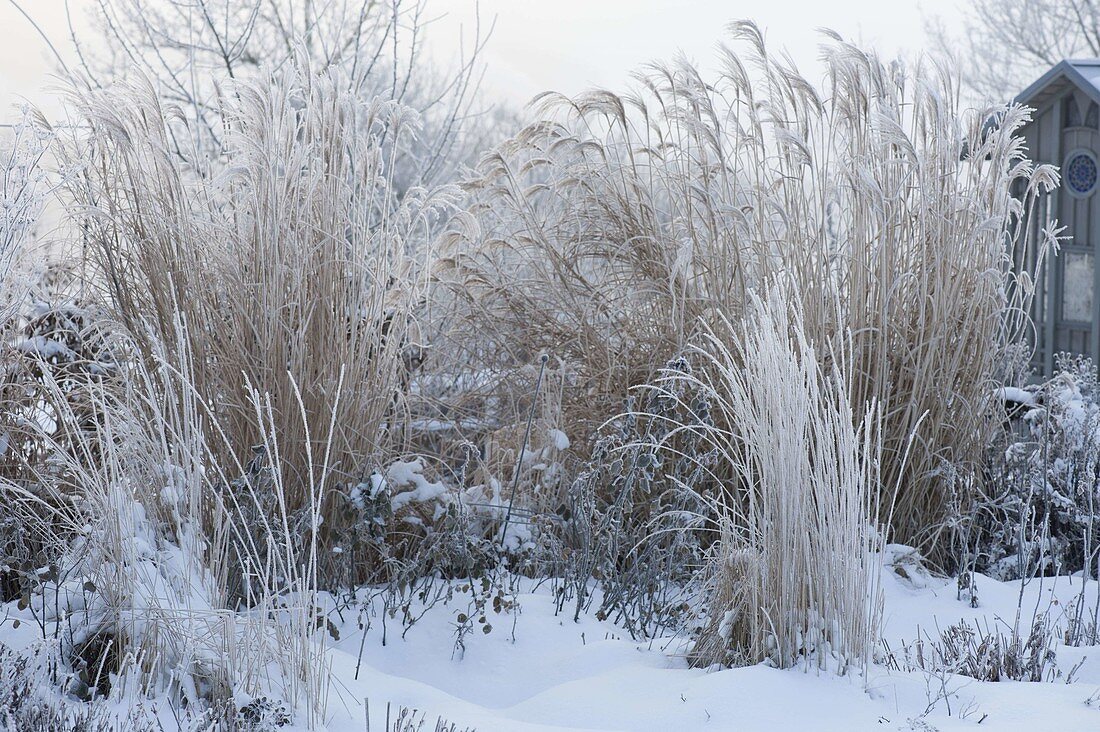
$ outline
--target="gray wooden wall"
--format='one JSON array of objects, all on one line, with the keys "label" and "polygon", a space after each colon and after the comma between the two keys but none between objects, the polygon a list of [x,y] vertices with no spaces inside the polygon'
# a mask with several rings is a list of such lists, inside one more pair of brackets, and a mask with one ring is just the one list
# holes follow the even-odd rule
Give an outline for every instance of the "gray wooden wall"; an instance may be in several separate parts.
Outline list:
[{"label": "gray wooden wall", "polygon": [[[1100,269],[1094,266],[1097,246],[1100,242],[1100,194],[1095,192],[1085,198],[1072,195],[1064,184],[1039,203],[1037,215],[1027,223],[1032,229],[1032,240],[1037,241],[1036,228],[1053,215],[1065,228],[1063,235],[1073,238],[1062,242],[1059,254],[1048,261],[1047,276],[1038,284],[1033,311],[1035,326],[1035,369],[1045,374],[1052,374],[1054,353],[1063,352],[1093,356],[1100,351],[1100,326],[1094,293],[1100,292]],[[1033,122],[1025,128],[1024,135],[1030,155],[1035,162],[1051,163],[1061,167],[1069,153],[1083,148],[1100,155],[1100,132],[1096,129],[1098,114],[1095,104],[1081,93],[1068,92],[1050,101],[1036,111]],[[1023,266],[1033,270],[1035,253],[1029,252]],[[1070,107],[1067,100],[1072,93],[1076,109]]]}]

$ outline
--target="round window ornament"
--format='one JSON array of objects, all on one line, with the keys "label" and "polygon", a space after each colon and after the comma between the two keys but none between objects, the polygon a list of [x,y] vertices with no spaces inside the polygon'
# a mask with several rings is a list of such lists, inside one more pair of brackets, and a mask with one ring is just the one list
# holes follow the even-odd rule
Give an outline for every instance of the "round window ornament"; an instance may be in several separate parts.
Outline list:
[{"label": "round window ornament", "polygon": [[1083,150],[1075,150],[1067,156],[1063,174],[1066,185],[1070,193],[1075,196],[1082,197],[1090,195],[1094,192],[1098,181],[1098,169],[1096,157],[1091,151]]}]

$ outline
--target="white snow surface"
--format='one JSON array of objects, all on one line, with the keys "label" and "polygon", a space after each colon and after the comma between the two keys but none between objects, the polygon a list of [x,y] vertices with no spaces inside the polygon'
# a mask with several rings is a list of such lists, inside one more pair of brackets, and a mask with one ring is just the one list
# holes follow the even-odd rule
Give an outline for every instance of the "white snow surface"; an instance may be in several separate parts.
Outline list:
[{"label": "white snow surface", "polygon": [[[454,651],[455,616],[466,607],[464,601],[434,608],[401,639],[400,625],[392,620],[385,646],[377,625],[367,633],[358,681],[352,678],[362,634],[350,623],[333,650],[333,666],[339,681],[332,686],[330,730],[362,730],[364,722],[363,698],[369,698],[373,728],[382,728],[386,702],[424,709],[431,727],[438,715],[479,732],[591,730],[910,730],[1098,730],[1100,722],[1100,648],[1058,647],[1058,666],[1066,671],[1086,656],[1072,683],[979,682],[963,676],[939,676],[874,667],[866,677],[800,669],[779,670],[762,665],[729,669],[690,669],[683,656],[683,640],[670,638],[651,643],[636,642],[614,625],[589,615],[574,623],[570,610],[555,616],[551,594],[545,585],[519,596],[519,616],[487,614],[495,629],[488,635],[474,627],[463,655]],[[895,650],[921,632],[932,633],[964,619],[993,625],[1015,617],[1020,583],[1001,583],[977,574],[979,608],[957,599],[956,583],[905,565],[905,579],[888,566],[883,575],[886,603],[884,637]],[[1080,578],[1034,580],[1024,588],[1024,613],[1029,616],[1035,604],[1066,603],[1081,592]],[[1095,598],[1095,582],[1085,591]]]},{"label": "white snow surface", "polygon": [[[683,638],[638,643],[611,622],[584,615],[574,623],[571,607],[556,615],[550,585],[524,580],[518,595],[518,612],[485,613],[494,630],[486,635],[475,622],[463,653],[455,650],[456,617],[469,609],[466,594],[432,608],[402,636],[400,619],[388,619],[384,644],[381,617],[374,615],[364,637],[354,609],[331,617],[341,632],[329,650],[333,676],[325,725],[330,732],[360,732],[366,728],[364,699],[369,702],[371,730],[384,730],[387,702],[393,715],[401,704],[424,712],[430,730],[438,717],[478,732],[741,730],[853,731],[868,730],[1084,731],[1100,729],[1100,648],[1057,647],[1058,665],[1064,672],[1085,658],[1072,683],[978,682],[967,677],[900,671],[876,664],[867,675],[841,675],[804,668],[780,670],[763,665],[728,669],[691,669],[685,660]],[[963,619],[991,624],[1013,621],[1022,586],[976,575],[979,607],[958,599],[956,581],[929,575],[899,547],[890,547],[882,577],[885,597],[884,639],[895,651],[922,632],[931,634]],[[1023,613],[1053,608],[1052,618],[1083,589],[1080,577],[1034,579],[1023,588]],[[8,621],[0,627],[0,641],[17,648],[33,642],[36,629],[27,621],[16,631]],[[1095,601],[1095,581],[1084,592]],[[10,605],[9,618],[25,615]],[[293,730],[306,730],[299,716]]]},{"label": "white snow surface", "polygon": [[409,461],[397,461],[390,465],[386,473],[386,482],[397,491],[391,501],[392,506],[395,511],[412,503],[419,503],[438,500],[445,496],[448,492],[447,486],[440,482],[434,482],[430,481],[422,475],[423,465],[420,459]]},{"label": "white snow surface", "polygon": [[23,339],[16,345],[17,349],[25,353],[33,354],[45,359],[56,357],[67,360],[73,360],[77,357],[74,352],[62,342],[40,335]]},{"label": "white snow surface", "polygon": [[1006,387],[999,387],[995,393],[1002,401],[1011,402],[1032,406],[1037,405],[1037,399],[1035,394],[1024,389],[1016,387]]}]

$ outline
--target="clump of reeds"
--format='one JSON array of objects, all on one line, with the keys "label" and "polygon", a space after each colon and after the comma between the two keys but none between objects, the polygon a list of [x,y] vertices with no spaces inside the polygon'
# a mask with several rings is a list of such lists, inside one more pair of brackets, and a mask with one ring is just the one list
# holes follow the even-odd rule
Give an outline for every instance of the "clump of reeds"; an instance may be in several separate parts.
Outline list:
[{"label": "clump of reeds", "polygon": [[[91,281],[100,286],[110,312],[136,340],[135,351],[145,358],[163,344],[169,362],[179,367],[186,358],[192,389],[227,437],[209,445],[222,465],[241,459],[268,434],[277,435],[281,486],[291,514],[312,503],[310,466],[324,460],[334,476],[330,489],[356,484],[404,446],[404,394],[421,355],[416,316],[425,296],[426,233],[452,202],[454,190],[411,190],[399,198],[392,183],[394,141],[415,135],[415,116],[397,103],[357,98],[329,77],[295,66],[261,82],[240,83],[222,98],[226,157],[199,171],[183,163],[172,129],[173,109],[143,85],[78,93],[73,102],[92,130],[69,143],[68,156],[86,162],[69,189],[86,238]],[[252,393],[268,399],[263,414],[252,407]]]},{"label": "clump of reeds", "polygon": [[622,95],[600,90],[571,99],[547,93],[535,105],[540,120],[486,157],[470,188],[478,226],[453,227],[439,270],[457,302],[454,336],[473,370],[496,389],[498,418],[510,419],[509,393],[522,397],[521,367],[541,351],[554,349],[570,382],[563,427],[580,446],[602,420],[618,412],[631,387],[650,381],[657,368],[722,319],[740,322],[751,291],[777,286],[800,308],[807,340],[825,355],[845,344],[852,352],[847,394],[857,416],[873,403],[882,411],[883,483],[890,487],[895,539],[928,548],[935,558],[949,496],[962,473],[975,470],[988,429],[991,384],[1006,347],[1025,333],[1033,270],[1041,264],[1050,229],[1017,226],[1026,207],[1057,181],[1053,170],[1030,163],[1017,132],[1029,116],[1024,109],[962,110],[953,74],[940,68],[885,63],[832,35],[824,47],[825,79],[817,86],[767,50],[756,26],[739,22],[730,28],[739,49],[722,48],[718,74],[708,79],[686,61],[650,67],[636,77],[637,90]]},{"label": "clump of reeds", "polygon": [[733,337],[707,334],[695,351],[703,365],[696,377],[668,371],[660,383],[667,388],[686,379],[712,397],[716,420],[681,425],[678,429],[697,433],[704,448],[718,452],[717,466],[730,466],[736,487],[715,500],[721,534],[701,575],[708,620],[692,653],[699,663],[755,663],[767,659],[783,668],[805,659],[822,667],[867,667],[877,638],[882,599],[878,580],[883,536],[873,521],[878,512],[881,450],[881,419],[875,404],[858,414],[848,395],[848,353],[821,354],[810,341],[798,308],[774,293],[766,300],[753,299],[744,325],[732,329]]}]

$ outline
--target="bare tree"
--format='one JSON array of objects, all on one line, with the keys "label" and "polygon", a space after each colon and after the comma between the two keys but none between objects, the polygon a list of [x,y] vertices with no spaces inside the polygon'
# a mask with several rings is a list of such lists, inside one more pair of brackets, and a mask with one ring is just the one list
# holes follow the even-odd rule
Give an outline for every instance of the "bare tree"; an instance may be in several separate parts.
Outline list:
[{"label": "bare tree", "polygon": [[1066,58],[1100,56],[1100,0],[967,0],[964,6],[961,25],[949,28],[941,17],[928,18],[926,29],[934,46],[943,54],[955,58],[967,87],[982,101],[1004,102],[1012,98],[1051,66]]},{"label": "bare tree", "polygon": [[297,63],[330,73],[347,90],[365,99],[380,98],[398,102],[419,114],[420,133],[415,144],[393,151],[398,186],[430,185],[452,177],[456,166],[469,162],[483,148],[488,125],[471,125],[471,118],[490,113],[477,96],[481,72],[479,57],[491,29],[482,27],[479,18],[470,40],[445,72],[433,66],[424,53],[424,33],[429,21],[427,0],[96,0],[93,12],[99,37],[94,44],[72,33],[83,72],[91,85],[100,86],[122,79],[144,78],[153,84],[159,97],[178,108],[186,119],[198,122],[173,130],[178,135],[185,128],[191,139],[175,139],[176,153],[189,161],[219,156],[225,136],[220,99],[241,80]]}]

